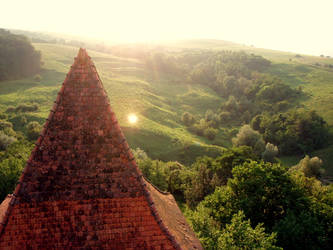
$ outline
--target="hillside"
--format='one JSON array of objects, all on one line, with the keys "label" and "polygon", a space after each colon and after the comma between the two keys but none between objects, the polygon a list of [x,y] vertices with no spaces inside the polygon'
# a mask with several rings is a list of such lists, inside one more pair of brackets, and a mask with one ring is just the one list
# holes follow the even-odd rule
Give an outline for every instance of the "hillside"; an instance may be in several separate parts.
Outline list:
[{"label": "hillside", "polygon": [[[191,156],[198,156],[202,154],[209,154],[216,155],[223,147],[210,145],[205,139],[194,136],[186,130],[180,121],[182,112],[188,109],[196,113],[203,113],[208,108],[215,105],[220,99],[213,91],[206,87],[200,86],[191,86],[169,82],[167,86],[158,82],[148,82],[142,76],[142,63],[134,59],[121,58],[93,51],[89,51],[101,77],[119,121],[132,148],[141,147],[153,157],[168,160],[182,159],[190,162],[190,157],[186,158],[185,152],[189,151]],[[28,115],[28,121],[37,120],[41,122],[46,119],[61,84],[77,53],[77,48],[68,46],[45,44],[34,44],[37,50],[41,51],[42,59],[45,63],[41,74],[42,82],[36,82],[32,77],[15,81],[4,81],[0,83],[0,106],[3,111],[10,105],[14,106],[20,103],[33,102],[40,104],[40,111]],[[127,116],[132,113],[138,114],[139,120],[136,125],[130,125],[127,120]]]},{"label": "hillside", "polygon": [[[89,54],[92,58],[96,66],[124,132],[132,148],[141,147],[153,158],[158,158],[164,160],[176,160],[187,163],[191,162],[198,156],[204,154],[214,156],[231,145],[230,134],[227,130],[220,131],[213,141],[195,135],[187,130],[181,121],[181,115],[186,111],[199,116],[203,116],[207,109],[215,109],[224,100],[210,88],[199,84],[194,85],[171,78],[153,79],[146,77],[142,60],[129,57],[122,57],[90,50]],[[333,70],[329,65],[333,65],[333,59],[321,57],[308,56],[244,46],[232,43],[215,40],[193,40],[174,43],[162,44],[162,49],[169,51],[186,49],[203,50],[241,50],[263,56],[273,62],[267,71],[281,78],[283,82],[294,88],[301,86],[305,95],[301,101],[305,109],[314,109],[326,120],[332,129],[333,123]],[[39,104],[41,110],[25,115],[29,121],[36,120],[42,123],[47,116],[62,82],[77,52],[77,47],[56,44],[34,43],[35,48],[41,52],[44,63],[40,83],[32,77],[14,81],[0,81],[0,110],[5,111],[10,105],[15,106],[20,103],[30,102]],[[332,145],[313,153],[324,159],[327,174],[333,175],[333,166],[328,162],[333,162],[332,156],[333,152]],[[132,125],[127,120],[127,116],[133,112],[139,117],[138,124]],[[281,159],[286,163],[291,165],[297,162],[302,156],[294,156]]]}]

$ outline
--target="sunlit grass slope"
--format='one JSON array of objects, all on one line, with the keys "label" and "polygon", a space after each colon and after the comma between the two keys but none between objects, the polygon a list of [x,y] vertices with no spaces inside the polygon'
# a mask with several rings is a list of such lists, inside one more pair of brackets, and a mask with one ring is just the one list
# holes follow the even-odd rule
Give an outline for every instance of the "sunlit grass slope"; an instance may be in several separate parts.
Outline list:
[{"label": "sunlit grass slope", "polygon": [[[213,91],[203,86],[196,86],[171,82],[161,83],[144,80],[142,63],[134,59],[126,59],[92,51],[88,51],[96,66],[105,88],[108,93],[112,106],[131,147],[134,148],[139,147],[148,152],[151,157],[166,160],[177,160],[185,162],[192,162],[197,156],[205,154],[214,156],[222,151],[224,147],[211,145],[206,139],[192,135],[182,124],[180,120],[181,114],[185,111],[189,111],[195,114],[203,114],[209,108],[213,107],[220,99]],[[46,44],[34,44],[35,48],[41,51],[44,64],[41,74],[42,82],[36,82],[33,77],[15,81],[0,82],[0,107],[3,111],[10,105],[15,105],[25,102],[34,102],[39,104],[40,110],[29,115],[28,120],[36,120],[43,122],[47,117],[66,74],[69,70],[79,49],[69,46]],[[139,118],[136,124],[130,124],[127,118],[130,113],[136,114]]]},{"label": "sunlit grass slope", "polygon": [[[206,40],[186,40],[175,42],[165,43],[164,46],[169,46],[178,49],[183,49],[187,48],[196,49],[221,50],[227,50],[244,51],[247,53],[253,53],[264,57],[272,62],[272,66],[269,68],[269,72],[281,78],[284,82],[292,87],[302,86],[303,90],[308,96],[302,103],[306,108],[316,110],[319,114],[323,116],[330,126],[333,126],[333,58],[329,58],[325,57],[304,55],[293,53],[259,48],[218,40]],[[332,65],[331,69],[327,65]]]},{"label": "sunlit grass slope", "polygon": [[[131,58],[123,58],[93,51],[88,51],[95,64],[110,98],[110,100],[131,147],[134,148],[139,147],[144,149],[151,157],[166,160],[177,160],[190,163],[197,156],[204,154],[215,155],[231,144],[226,131],[221,131],[213,142],[189,133],[180,120],[182,112],[188,111],[195,115],[203,115],[207,109],[216,109],[221,100],[211,89],[201,85],[193,85],[165,80],[161,81],[146,79],[142,62]],[[257,48],[216,40],[190,40],[174,43],[162,44],[172,49],[242,50],[248,53],[255,53],[273,61],[268,71],[278,76],[286,83],[295,88],[301,86],[306,94],[301,103],[304,108],[316,110],[328,123],[332,128],[333,124],[333,69],[325,66],[333,63],[333,58],[317,57]],[[44,63],[41,82],[36,82],[33,77],[15,81],[0,82],[0,109],[4,110],[10,105],[15,105],[25,102],[35,102],[40,104],[40,111],[28,115],[28,120],[36,120],[43,122],[46,118],[64,79],[79,49],[69,46],[50,44],[34,44],[35,48],[41,51]],[[328,174],[333,175],[333,170],[331,158],[333,154],[333,144],[315,153],[324,158]],[[132,113],[136,114],[139,118],[135,125],[128,123],[127,116]],[[290,165],[298,161],[297,156],[284,159]]]},{"label": "sunlit grass slope", "polygon": [[[301,107],[310,110],[316,110],[327,122],[333,132],[333,58],[322,56],[312,56],[294,53],[259,48],[218,40],[185,40],[180,42],[166,43],[165,46],[170,46],[176,49],[182,49],[186,48],[197,49],[220,50],[228,50],[243,51],[260,55],[270,60],[272,64],[268,72],[279,77],[287,84],[295,88],[301,86],[306,95],[301,102]],[[313,152],[311,156],[318,156],[323,159],[327,175],[333,176],[333,140],[331,137],[330,143],[326,148]],[[291,166],[298,162],[302,156],[295,156],[291,157],[283,157],[282,162]]]}]

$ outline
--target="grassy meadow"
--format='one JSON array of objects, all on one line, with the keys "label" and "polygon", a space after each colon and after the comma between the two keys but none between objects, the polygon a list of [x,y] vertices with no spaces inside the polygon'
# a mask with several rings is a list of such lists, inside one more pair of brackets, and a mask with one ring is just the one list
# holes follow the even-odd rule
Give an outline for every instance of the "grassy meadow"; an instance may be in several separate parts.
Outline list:
[{"label": "grassy meadow", "polygon": [[[88,50],[96,66],[119,122],[132,148],[140,147],[146,151],[150,157],[165,160],[176,160],[187,163],[192,162],[197,156],[204,155],[216,156],[226,147],[231,146],[230,133],[226,130],[221,130],[213,141],[195,135],[189,132],[181,121],[181,115],[186,111],[202,117],[207,109],[216,109],[223,99],[207,86],[189,84],[168,79],[158,80],[150,79],[145,76],[143,62],[137,59],[125,57],[120,57],[109,54]],[[257,48],[216,40],[189,40],[175,43],[161,44],[170,50],[193,49],[220,50],[241,50],[263,56],[273,62],[268,70],[271,74],[276,75],[293,88],[301,87],[305,94],[301,102],[301,107],[309,110],[314,108],[333,128],[333,69],[326,66],[333,63],[333,59],[324,57],[317,57]],[[3,112],[10,106],[15,106],[21,103],[29,102],[38,104],[40,108],[37,112],[30,113],[26,118],[30,121],[36,120],[42,123],[47,117],[62,83],[78,51],[77,47],[56,44],[34,43],[35,48],[42,52],[43,69],[40,74],[42,79],[39,83],[33,77],[12,81],[0,81],[0,108]],[[332,144],[319,151],[312,153],[323,158],[327,174],[333,176],[333,140],[330,140]],[[292,165],[303,156],[281,158],[285,164]],[[134,112],[139,118],[135,125],[128,123],[127,116]]]}]

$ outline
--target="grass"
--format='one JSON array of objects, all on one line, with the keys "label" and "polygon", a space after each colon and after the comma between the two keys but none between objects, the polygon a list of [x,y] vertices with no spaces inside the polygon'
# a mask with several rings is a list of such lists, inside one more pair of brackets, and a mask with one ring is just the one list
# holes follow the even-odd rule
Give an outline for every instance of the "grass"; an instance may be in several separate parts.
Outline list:
[{"label": "grass", "polygon": [[[218,155],[224,147],[230,147],[230,139],[225,131],[221,131],[213,141],[191,134],[180,121],[181,114],[186,111],[190,112],[198,117],[203,115],[207,109],[215,110],[223,100],[213,90],[201,85],[190,85],[185,82],[181,82],[168,79],[161,80],[147,79],[144,74],[144,69],[141,61],[131,58],[124,58],[94,51],[88,51],[96,66],[110,99],[111,104],[123,129],[131,148],[141,147],[152,157],[167,160],[178,160],[182,162],[189,163],[202,154]],[[263,49],[217,40],[186,40],[175,43],[167,43],[163,45],[175,50],[184,49],[239,50],[260,55],[272,61],[268,72],[279,77],[293,88],[301,86],[306,95],[300,102],[307,109],[315,109],[333,128],[333,73],[333,69],[324,66],[333,63],[333,59],[303,55],[285,52]],[[29,120],[42,121],[46,119],[55,99],[57,93],[77,53],[78,48],[63,45],[47,44],[33,44],[36,48],[42,52],[43,70],[40,74],[42,78],[41,82],[36,82],[32,77],[14,81],[8,81],[0,82],[0,110],[4,111],[10,105],[15,105],[25,102],[38,103],[40,107],[39,112],[29,114]],[[324,159],[327,174],[333,175],[333,142],[327,148],[313,152]],[[296,164],[300,157],[285,157],[281,159],[284,164],[291,165]],[[139,118],[138,123],[134,125],[128,124],[127,117],[131,113],[135,113]]]},{"label": "grass", "polygon": [[[223,147],[211,145],[205,138],[194,136],[183,125],[180,120],[181,115],[185,110],[198,114],[203,114],[207,109],[215,106],[220,99],[215,93],[205,86],[191,86],[184,83],[178,83],[170,81],[166,83],[155,80],[148,80],[143,77],[143,70],[142,63],[137,60],[118,57],[93,51],[88,51],[94,62],[110,99],[111,104],[130,145],[133,148],[139,147],[145,150],[151,157],[166,160],[177,160],[188,163],[193,161],[196,157],[205,154],[215,156],[223,151]],[[15,105],[25,102],[38,103],[40,108],[39,112],[29,113],[29,120],[44,121],[47,117],[66,74],[69,70],[78,49],[70,46],[47,44],[33,44],[37,49],[41,51],[44,64],[41,74],[42,82],[34,82],[33,77],[16,81],[8,81],[0,82],[0,108],[3,112],[9,105]],[[131,125],[127,120],[127,116],[131,113],[135,113],[139,118],[137,124]]]}]

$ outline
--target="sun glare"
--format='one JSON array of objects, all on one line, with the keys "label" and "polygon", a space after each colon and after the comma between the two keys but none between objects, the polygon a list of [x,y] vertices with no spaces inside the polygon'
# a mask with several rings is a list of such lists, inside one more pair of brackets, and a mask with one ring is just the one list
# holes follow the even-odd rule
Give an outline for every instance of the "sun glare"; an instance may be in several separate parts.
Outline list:
[{"label": "sun glare", "polygon": [[137,122],[138,118],[135,114],[130,114],[129,113],[128,118],[129,123],[134,124]]}]

